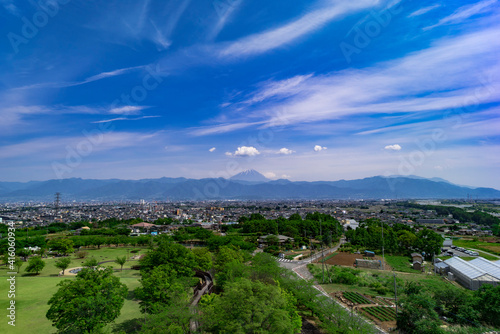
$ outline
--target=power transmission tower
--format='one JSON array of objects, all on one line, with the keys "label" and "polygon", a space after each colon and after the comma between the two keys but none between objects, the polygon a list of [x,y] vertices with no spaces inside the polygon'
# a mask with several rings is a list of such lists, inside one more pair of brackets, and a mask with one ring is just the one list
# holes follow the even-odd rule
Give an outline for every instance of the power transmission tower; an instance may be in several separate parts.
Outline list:
[{"label": "power transmission tower", "polygon": [[55,200],[54,204],[55,210],[55,215],[58,215],[60,206],[60,195],[62,195],[58,192],[56,192],[55,195]]}]

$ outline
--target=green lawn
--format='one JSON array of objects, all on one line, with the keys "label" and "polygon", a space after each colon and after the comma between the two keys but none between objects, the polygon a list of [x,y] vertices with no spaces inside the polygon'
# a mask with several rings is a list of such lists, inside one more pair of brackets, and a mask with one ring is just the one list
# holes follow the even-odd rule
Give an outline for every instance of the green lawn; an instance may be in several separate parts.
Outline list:
[{"label": "green lawn", "polygon": [[[55,267],[54,262],[58,259],[44,259],[46,266],[38,276],[26,275],[25,270],[27,263],[24,264],[16,279],[16,327],[8,326],[6,317],[8,304],[7,295],[8,290],[7,270],[5,266],[0,267],[0,290],[3,295],[0,301],[0,309],[4,310],[3,320],[0,324],[0,333],[38,333],[43,334],[56,332],[50,321],[46,319],[45,315],[49,307],[47,302],[58,289],[57,284],[64,279],[75,279],[71,277],[58,277],[59,269]],[[138,301],[133,300],[133,291],[139,286],[140,273],[136,270],[124,270],[115,272],[116,276],[120,277],[121,282],[127,285],[129,292],[121,312],[115,323],[107,326],[109,332],[113,332],[113,328],[127,325],[132,319],[141,318]],[[118,256],[127,255],[127,248],[109,248],[105,247],[98,250],[89,250],[89,256],[93,256],[100,261],[113,260]],[[72,261],[70,267],[80,266],[82,261],[71,256]],[[130,261],[125,264],[124,268],[130,268],[130,264],[138,261]],[[112,263],[105,263],[108,265],[119,269],[119,265]],[[148,249],[142,249],[140,253],[135,253],[134,255],[146,252]]]},{"label": "green lawn", "polygon": [[[57,284],[62,280],[68,278],[56,277],[17,277],[16,284],[16,327],[9,326],[5,320],[0,323],[0,333],[17,333],[22,334],[35,332],[40,334],[51,333],[55,333],[56,329],[48,319],[46,319],[45,315],[49,308],[47,302],[58,289]],[[129,289],[129,295],[125,301],[120,315],[116,321],[116,324],[120,324],[134,318],[141,317],[138,302],[133,300],[133,290],[139,286],[138,278],[133,277],[129,278],[121,278],[121,282],[127,285]],[[8,291],[8,285],[6,280],[0,280],[0,291]],[[1,309],[6,311],[7,306],[7,302],[6,298],[2,298]],[[107,327],[112,328],[112,324]]]},{"label": "green lawn", "polygon": [[406,256],[400,256],[386,255],[385,258],[386,261],[395,271],[413,273],[418,274],[419,272],[415,270],[411,267],[410,257]]},{"label": "green lawn", "polygon": [[[125,248],[105,247],[100,249],[84,249],[88,252],[88,256],[84,259],[77,259],[74,255],[70,255],[71,262],[69,268],[80,267],[88,259],[92,257],[96,258],[100,262],[117,259],[115,257],[129,256],[131,257],[137,255],[146,253],[148,249],[142,247],[138,253],[129,253],[130,250],[140,248],[133,248],[129,247]],[[38,276],[43,277],[57,277],[61,270],[55,267],[55,262],[61,258],[48,257],[43,259],[46,265],[45,266]],[[21,268],[19,276],[32,275],[25,271],[29,262],[25,262]],[[135,264],[139,264],[137,260],[126,261],[124,268],[129,268]],[[103,263],[103,266],[109,266],[115,269],[120,269],[119,265],[113,262]],[[5,276],[7,271],[5,266],[0,266],[0,277]]]}]

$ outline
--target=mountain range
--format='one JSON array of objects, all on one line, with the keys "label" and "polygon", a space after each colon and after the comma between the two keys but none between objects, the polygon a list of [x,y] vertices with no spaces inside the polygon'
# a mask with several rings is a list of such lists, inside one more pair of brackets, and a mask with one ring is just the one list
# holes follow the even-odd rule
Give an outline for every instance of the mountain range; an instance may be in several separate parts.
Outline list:
[{"label": "mountain range", "polygon": [[73,178],[57,180],[21,182],[0,182],[0,202],[53,201],[56,192],[60,192],[62,201],[134,201],[142,199],[163,201],[170,200],[196,200],[229,199],[252,200],[289,199],[445,199],[462,198],[487,199],[500,198],[500,191],[492,188],[476,188],[457,185],[440,178],[427,179],[415,176],[377,176],[353,180],[325,181],[308,182],[304,181],[291,181],[284,179],[270,180],[255,170],[248,170],[233,176],[229,179],[219,178],[191,179],[181,177],[133,180],[109,179],[104,180]]}]

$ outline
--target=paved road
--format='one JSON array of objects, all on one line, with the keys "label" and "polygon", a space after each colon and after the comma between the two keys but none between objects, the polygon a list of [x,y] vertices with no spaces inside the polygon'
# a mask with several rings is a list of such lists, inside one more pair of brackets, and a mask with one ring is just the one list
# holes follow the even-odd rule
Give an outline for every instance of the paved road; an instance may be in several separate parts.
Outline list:
[{"label": "paved road", "polygon": [[324,255],[326,256],[327,255],[331,253],[336,251],[340,246],[341,244],[345,243],[345,239],[341,239],[341,241],[335,247],[323,250],[323,252],[319,252],[310,257],[303,260],[298,260],[298,261],[283,259],[275,258],[280,262],[280,266],[284,267],[288,269],[293,270],[298,267],[303,266],[312,262],[320,258]]}]

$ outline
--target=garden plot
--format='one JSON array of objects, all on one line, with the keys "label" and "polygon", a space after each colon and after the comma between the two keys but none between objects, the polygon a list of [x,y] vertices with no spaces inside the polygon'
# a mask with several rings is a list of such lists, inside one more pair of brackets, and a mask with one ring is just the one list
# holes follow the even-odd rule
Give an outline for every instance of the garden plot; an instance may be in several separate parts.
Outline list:
[{"label": "garden plot", "polygon": [[374,304],[373,301],[360,294],[356,292],[343,292],[343,297],[348,300],[354,304]]},{"label": "garden plot", "polygon": [[363,311],[372,318],[380,322],[396,321],[396,313],[394,309],[390,307],[378,306],[374,306],[372,307],[363,307],[362,310]]}]

